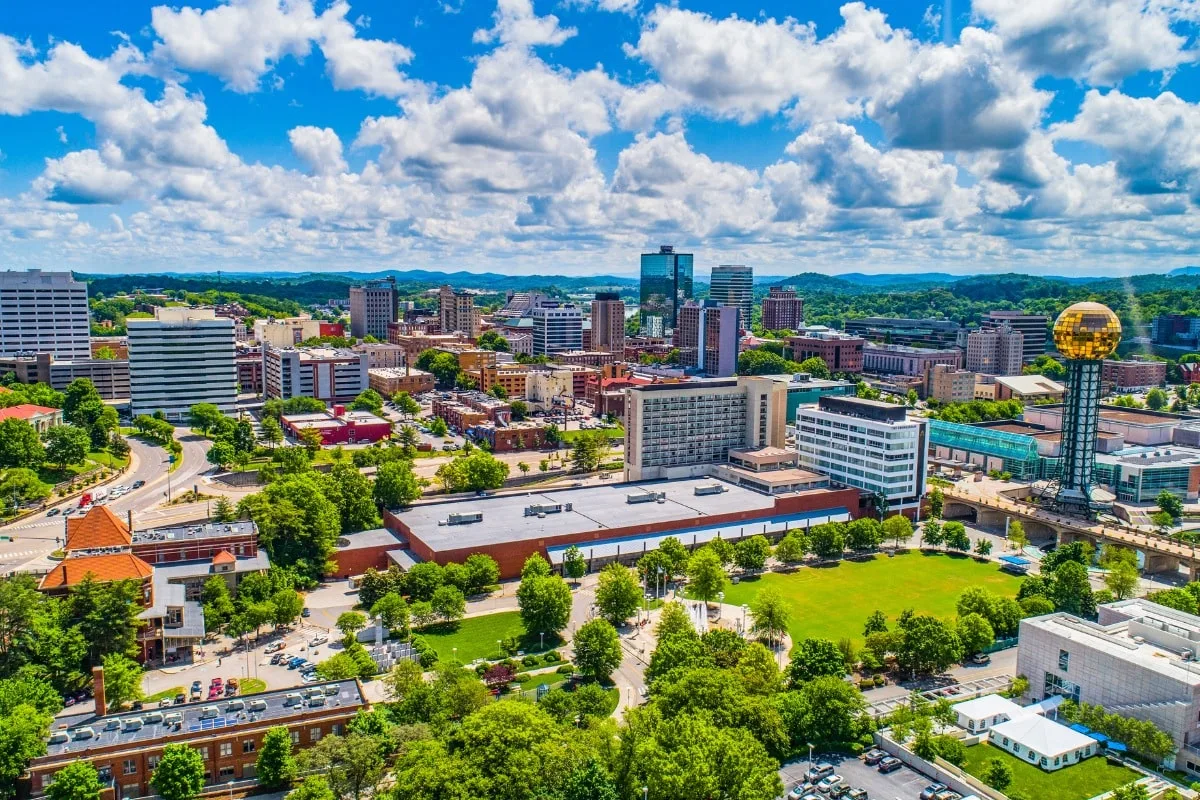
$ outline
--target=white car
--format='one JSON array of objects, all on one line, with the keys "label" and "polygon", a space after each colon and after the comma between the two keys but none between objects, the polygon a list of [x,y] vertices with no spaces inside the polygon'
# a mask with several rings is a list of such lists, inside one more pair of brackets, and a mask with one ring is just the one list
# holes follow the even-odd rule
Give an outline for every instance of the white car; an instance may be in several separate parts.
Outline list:
[{"label": "white car", "polygon": [[844,784],[845,780],[842,776],[834,774],[822,779],[817,785],[818,791],[822,793],[827,794],[840,787]]},{"label": "white car", "polygon": [[309,643],[309,647],[316,647],[325,643],[328,641],[328,636],[321,634],[314,637]]}]

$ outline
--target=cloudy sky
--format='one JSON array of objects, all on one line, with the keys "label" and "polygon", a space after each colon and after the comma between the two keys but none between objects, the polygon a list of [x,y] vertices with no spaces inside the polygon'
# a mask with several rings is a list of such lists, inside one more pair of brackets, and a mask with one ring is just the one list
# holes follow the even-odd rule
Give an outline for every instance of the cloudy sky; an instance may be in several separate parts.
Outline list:
[{"label": "cloudy sky", "polygon": [[42,267],[100,271],[464,269],[539,274],[633,273],[643,249],[668,242],[696,253],[698,274],[717,263],[748,263],[762,273],[937,270],[1108,273],[1160,271],[1200,261],[1200,135],[1199,0],[994,0],[765,3],[625,0],[251,0],[172,7],[138,3],[44,0],[6,4],[0,19],[0,268]]}]

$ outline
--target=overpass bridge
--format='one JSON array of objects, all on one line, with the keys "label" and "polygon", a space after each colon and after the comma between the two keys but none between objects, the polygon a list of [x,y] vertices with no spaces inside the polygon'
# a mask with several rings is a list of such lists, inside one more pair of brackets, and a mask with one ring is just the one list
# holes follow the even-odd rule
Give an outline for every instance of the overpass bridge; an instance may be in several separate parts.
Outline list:
[{"label": "overpass bridge", "polygon": [[941,488],[944,498],[943,519],[971,519],[983,526],[1004,527],[1006,518],[1019,519],[1030,538],[1052,538],[1060,544],[1083,540],[1098,548],[1106,542],[1143,553],[1144,558],[1143,570],[1148,573],[1173,572],[1186,565],[1191,580],[1200,579],[1200,555],[1193,544],[1185,544],[1129,526],[1090,521],[1066,516],[1026,503],[1002,493],[987,494],[967,491],[958,486]]}]

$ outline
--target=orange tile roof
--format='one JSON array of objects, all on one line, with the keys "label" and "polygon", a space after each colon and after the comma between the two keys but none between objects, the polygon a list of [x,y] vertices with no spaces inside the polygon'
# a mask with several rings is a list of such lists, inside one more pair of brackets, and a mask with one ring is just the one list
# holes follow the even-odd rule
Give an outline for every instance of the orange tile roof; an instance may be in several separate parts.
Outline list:
[{"label": "orange tile roof", "polygon": [[11,418],[26,420],[39,416],[57,413],[60,409],[53,408],[30,404],[22,404],[5,408],[0,410],[0,420]]},{"label": "orange tile roof", "polygon": [[81,583],[89,574],[96,582],[107,582],[128,579],[144,580],[152,575],[153,569],[148,563],[130,553],[119,553],[106,555],[66,558],[44,576],[39,586],[42,590],[73,587]]},{"label": "orange tile roof", "polygon": [[227,563],[232,563],[236,562],[236,557],[227,550],[222,550],[213,557],[212,563],[216,564]]},{"label": "orange tile roof", "polygon": [[126,524],[104,505],[96,505],[82,517],[68,518],[66,522],[66,551],[112,547],[131,546],[132,536]]}]

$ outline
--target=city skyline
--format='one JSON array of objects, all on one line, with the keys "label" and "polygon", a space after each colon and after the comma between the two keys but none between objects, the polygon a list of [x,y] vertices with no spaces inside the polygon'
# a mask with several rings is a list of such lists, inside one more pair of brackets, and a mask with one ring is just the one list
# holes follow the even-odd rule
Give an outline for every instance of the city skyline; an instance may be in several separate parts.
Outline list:
[{"label": "city skyline", "polygon": [[1122,274],[1161,271],[1196,263],[1199,179],[1193,145],[1200,123],[1195,11],[1186,3],[1051,3],[1034,14],[1013,0],[978,0],[970,6],[905,2],[823,4],[792,20],[787,4],[771,3],[744,19],[734,3],[669,6],[626,0],[555,4],[514,0],[483,4],[423,2],[401,8],[370,0],[324,4],[247,0],[197,9],[128,3],[116,8],[13,8],[0,25],[0,254],[9,268],[68,268],[84,272],[329,271],[424,268],[535,274],[634,274],[637,255],[667,241],[711,265],[744,262],[760,275],[855,272]]}]

